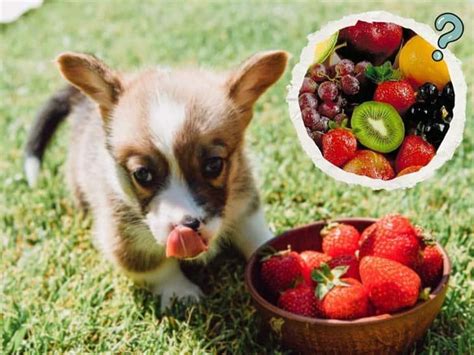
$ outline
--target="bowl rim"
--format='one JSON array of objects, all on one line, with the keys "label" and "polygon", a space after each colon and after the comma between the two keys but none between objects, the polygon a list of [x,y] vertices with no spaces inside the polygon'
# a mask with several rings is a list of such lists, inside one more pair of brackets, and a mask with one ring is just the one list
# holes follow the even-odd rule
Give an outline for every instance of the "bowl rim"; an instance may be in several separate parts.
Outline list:
[{"label": "bowl rim", "polygon": [[[252,298],[262,307],[283,318],[305,323],[329,326],[342,326],[365,325],[381,323],[397,319],[416,312],[425,307],[436,298],[442,295],[443,291],[447,287],[451,270],[451,263],[449,257],[443,247],[437,242],[435,242],[442,254],[443,258],[443,275],[437,287],[430,293],[429,300],[416,304],[415,306],[405,311],[392,314],[384,314],[376,316],[366,317],[354,320],[341,320],[316,318],[299,315],[286,311],[274,305],[263,297],[254,286],[252,280],[253,269],[257,262],[257,258],[260,251],[273,241],[289,233],[294,233],[314,225],[327,224],[328,220],[320,220],[315,222],[310,223],[294,228],[288,230],[272,238],[259,247],[251,256],[246,266],[245,273],[245,284]],[[377,218],[358,217],[349,217],[347,218],[342,217],[330,220],[332,222],[346,223],[357,222],[364,222],[373,223],[377,221]]]}]

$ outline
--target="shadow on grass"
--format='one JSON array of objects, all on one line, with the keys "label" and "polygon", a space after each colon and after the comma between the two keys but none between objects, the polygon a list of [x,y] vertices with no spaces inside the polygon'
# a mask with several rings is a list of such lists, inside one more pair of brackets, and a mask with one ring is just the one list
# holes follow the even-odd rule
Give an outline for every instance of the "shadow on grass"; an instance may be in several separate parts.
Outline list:
[{"label": "shadow on grass", "polygon": [[185,303],[175,301],[169,309],[161,313],[160,308],[160,300],[149,292],[136,288],[134,290],[134,302],[141,307],[144,315],[152,311],[158,322],[166,322],[173,332],[185,327],[192,330],[196,336],[203,340],[204,344],[213,352],[222,353],[244,354],[253,353],[280,353],[285,352],[280,347],[276,338],[271,334],[263,330],[260,317],[252,306],[250,296],[246,289],[243,281],[244,277],[245,261],[234,249],[228,246],[224,246],[220,254],[206,265],[190,264],[182,264],[182,270],[190,280],[199,285],[206,295],[199,303]]}]

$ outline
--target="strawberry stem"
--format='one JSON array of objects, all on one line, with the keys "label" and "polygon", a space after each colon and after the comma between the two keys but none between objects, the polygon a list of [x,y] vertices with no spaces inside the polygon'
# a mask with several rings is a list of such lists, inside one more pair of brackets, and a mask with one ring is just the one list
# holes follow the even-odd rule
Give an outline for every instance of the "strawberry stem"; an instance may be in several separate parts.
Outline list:
[{"label": "strawberry stem", "polygon": [[397,69],[393,69],[392,64],[387,60],[385,63],[379,66],[375,66],[371,64],[368,65],[365,70],[365,76],[372,81],[377,84],[387,81],[397,81],[401,79],[401,72]]}]

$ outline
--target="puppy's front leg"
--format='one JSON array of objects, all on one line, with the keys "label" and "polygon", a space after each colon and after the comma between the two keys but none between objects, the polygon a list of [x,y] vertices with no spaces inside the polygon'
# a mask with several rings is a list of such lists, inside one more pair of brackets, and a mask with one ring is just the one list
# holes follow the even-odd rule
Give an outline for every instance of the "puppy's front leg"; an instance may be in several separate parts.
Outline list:
[{"label": "puppy's front leg", "polygon": [[199,287],[186,278],[179,266],[179,262],[175,259],[167,258],[162,263],[157,269],[151,272],[141,275],[141,279],[153,293],[154,295],[161,296],[161,309],[162,311],[171,305],[173,298],[183,300],[187,299],[193,301],[198,301],[203,295],[203,293]]},{"label": "puppy's front leg", "polygon": [[273,235],[268,227],[264,215],[263,210],[260,206],[256,211],[240,220],[237,227],[237,232],[233,237],[233,241],[235,245],[244,255],[248,259],[257,248],[273,237]]}]

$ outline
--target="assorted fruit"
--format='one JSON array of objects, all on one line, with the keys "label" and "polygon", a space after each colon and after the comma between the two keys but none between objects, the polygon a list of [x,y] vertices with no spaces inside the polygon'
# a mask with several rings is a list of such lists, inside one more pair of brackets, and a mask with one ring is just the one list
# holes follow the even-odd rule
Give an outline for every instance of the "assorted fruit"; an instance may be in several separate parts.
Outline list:
[{"label": "assorted fruit", "polygon": [[268,294],[280,308],[293,313],[310,317],[330,319],[351,320],[380,314],[393,313],[407,309],[427,299],[430,290],[436,287],[441,279],[443,268],[443,255],[432,239],[418,227],[413,226],[409,219],[398,214],[384,216],[361,232],[351,225],[340,223],[330,223],[321,232],[321,250],[292,251],[290,246],[285,250],[271,253],[260,260],[260,278]]},{"label": "assorted fruit", "polygon": [[434,49],[429,43],[412,31],[392,23],[376,22],[370,23],[359,21],[353,26],[344,28],[316,46],[313,64],[309,67],[300,89],[299,102],[303,121],[309,135],[321,150],[324,158],[334,165],[348,172],[373,178],[387,180],[415,172],[429,164],[449,129],[454,107],[454,91],[445,61],[435,62],[431,56]]}]

